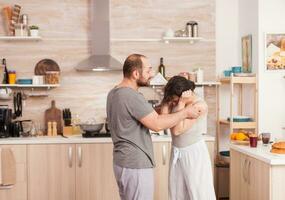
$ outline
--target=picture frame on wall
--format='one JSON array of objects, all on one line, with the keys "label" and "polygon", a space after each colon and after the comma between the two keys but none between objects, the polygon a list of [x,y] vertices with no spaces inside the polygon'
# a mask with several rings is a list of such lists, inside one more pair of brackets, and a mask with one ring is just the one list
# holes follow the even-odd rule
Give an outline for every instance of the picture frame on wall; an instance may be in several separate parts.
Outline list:
[{"label": "picture frame on wall", "polygon": [[266,70],[274,71],[285,70],[285,33],[266,33],[265,36],[265,50],[266,48],[265,55],[265,62]]},{"label": "picture frame on wall", "polygon": [[243,36],[241,40],[242,40],[242,63],[243,73],[251,73],[252,71],[252,35],[245,35],[247,36]]}]

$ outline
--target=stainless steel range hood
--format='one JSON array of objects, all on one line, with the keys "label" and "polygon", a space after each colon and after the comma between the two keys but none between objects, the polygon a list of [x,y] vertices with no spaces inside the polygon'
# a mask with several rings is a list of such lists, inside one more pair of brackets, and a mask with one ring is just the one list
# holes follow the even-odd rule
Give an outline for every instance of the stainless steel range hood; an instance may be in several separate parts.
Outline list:
[{"label": "stainless steel range hood", "polygon": [[110,0],[91,0],[91,51],[92,55],[88,58],[80,62],[75,69],[78,71],[94,71],[92,72],[100,71],[98,72],[107,71],[122,71],[122,64],[110,55]]}]

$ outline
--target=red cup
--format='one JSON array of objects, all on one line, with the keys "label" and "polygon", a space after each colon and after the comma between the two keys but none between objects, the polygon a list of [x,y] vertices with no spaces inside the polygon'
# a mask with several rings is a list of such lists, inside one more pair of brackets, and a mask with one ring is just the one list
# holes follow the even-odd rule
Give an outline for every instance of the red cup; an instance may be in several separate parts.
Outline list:
[{"label": "red cup", "polygon": [[250,147],[254,147],[253,148],[257,147],[258,137],[256,136],[252,136],[254,137],[249,137],[250,143]]}]

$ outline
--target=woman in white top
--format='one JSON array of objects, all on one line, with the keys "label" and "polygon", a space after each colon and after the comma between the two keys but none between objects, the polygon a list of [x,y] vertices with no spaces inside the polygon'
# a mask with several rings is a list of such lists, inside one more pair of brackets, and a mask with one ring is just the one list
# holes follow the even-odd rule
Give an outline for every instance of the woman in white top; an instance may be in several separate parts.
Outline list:
[{"label": "woman in white top", "polygon": [[199,117],[196,119],[185,119],[171,129],[172,141],[172,149],[169,172],[169,195],[171,200],[212,200],[216,199],[213,183],[213,179],[211,163],[209,153],[206,145],[203,139],[201,129],[201,122],[203,117],[207,117],[207,105],[204,100],[198,97],[194,92],[195,86],[194,82],[190,81],[183,77],[179,76],[175,76],[170,79],[165,88],[161,111],[163,113],[170,113],[178,111],[182,109],[187,105],[191,104],[199,111]]}]

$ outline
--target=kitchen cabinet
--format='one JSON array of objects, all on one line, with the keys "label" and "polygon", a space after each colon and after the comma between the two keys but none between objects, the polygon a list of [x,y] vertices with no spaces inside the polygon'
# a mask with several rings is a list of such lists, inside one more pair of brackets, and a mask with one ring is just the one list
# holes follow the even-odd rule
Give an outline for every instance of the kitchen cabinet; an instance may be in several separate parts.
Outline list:
[{"label": "kitchen cabinet", "polygon": [[256,199],[261,200],[265,200],[274,199],[270,197],[271,184],[270,179],[271,168],[270,165],[261,161],[246,155],[234,150],[231,150],[231,154],[230,183],[230,200],[254,200]]},{"label": "kitchen cabinet", "polygon": [[120,199],[117,184],[114,177],[113,168],[113,155],[112,157],[113,149],[113,143],[102,143],[100,144],[76,144],[76,149],[76,199],[79,200],[110,199],[115,200]]},{"label": "kitchen cabinet", "polygon": [[[23,196],[28,197],[28,200],[60,200],[64,199],[73,200],[81,200],[106,199],[119,200],[119,194],[113,171],[113,144],[109,142],[105,143],[95,143],[47,144],[33,144],[27,145],[27,163],[28,167],[26,175],[28,184],[22,189],[27,192]],[[168,175],[171,145],[171,141],[160,141],[153,143],[156,166],[154,170],[154,200],[168,200]],[[213,157],[214,141],[207,142],[207,145],[212,159]],[[26,152],[24,149],[20,152]]]},{"label": "kitchen cabinet", "polygon": [[61,200],[66,199],[71,200],[75,200],[75,169],[76,165],[75,160],[75,144],[40,144],[38,145],[28,145],[28,160],[28,200]]},{"label": "kitchen cabinet", "polygon": [[28,192],[29,200],[60,200],[64,199],[73,200],[112,199],[119,199],[119,196],[117,187],[113,173],[112,162],[112,153],[113,145],[110,143],[104,143],[100,144],[76,144],[32,145],[28,146],[28,156],[29,168],[28,172],[29,188]]},{"label": "kitchen cabinet", "polygon": [[11,148],[12,152],[13,152],[16,163],[16,184],[11,187],[6,187],[0,186],[0,199],[3,200],[27,200],[27,173],[26,152],[26,145],[0,145],[0,148]]},{"label": "kitchen cabinet", "polygon": [[156,166],[154,170],[154,199],[157,200],[167,200],[168,198],[168,178],[169,164],[171,147],[170,142],[155,142],[153,148],[154,146],[154,154],[156,165]]}]

